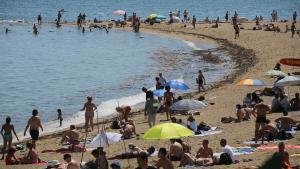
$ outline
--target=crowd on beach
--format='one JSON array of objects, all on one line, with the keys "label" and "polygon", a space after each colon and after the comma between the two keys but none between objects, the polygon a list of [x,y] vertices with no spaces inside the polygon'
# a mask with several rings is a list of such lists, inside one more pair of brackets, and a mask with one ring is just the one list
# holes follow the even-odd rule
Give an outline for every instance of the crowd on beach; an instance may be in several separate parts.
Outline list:
[{"label": "crowd on beach", "polygon": [[[288,132],[296,128],[300,128],[299,121],[293,119],[288,116],[288,111],[300,111],[300,102],[299,93],[295,93],[295,97],[289,100],[288,96],[284,91],[284,87],[275,87],[273,88],[267,88],[259,93],[255,91],[246,95],[242,102],[236,105],[236,110],[235,117],[223,117],[219,120],[224,123],[240,123],[251,120],[252,116],[255,118],[255,128],[253,141],[258,142],[270,141],[275,139],[284,140],[293,137]],[[209,140],[204,139],[201,146],[195,156],[191,152],[191,146],[186,142],[180,139],[170,139],[170,146],[168,151],[164,146],[158,149],[158,159],[153,166],[148,163],[148,159],[156,149],[154,147],[144,150],[133,144],[128,144],[129,152],[107,157],[103,147],[99,147],[91,151],[94,159],[85,164],[85,168],[95,168],[108,169],[109,165],[113,169],[122,168],[119,160],[125,159],[136,158],[138,169],[153,169],[158,168],[171,169],[175,167],[172,161],[180,161],[180,166],[192,165],[201,166],[206,166],[222,164],[231,164],[239,162],[236,158],[233,152],[232,147],[228,145],[228,140],[224,139],[220,139],[220,146],[223,150],[220,156],[216,157],[212,148],[209,147]],[[183,99],[182,96],[176,98],[170,86],[166,85],[167,81],[160,72],[155,79],[155,90],[165,90],[163,96],[156,97],[152,91],[143,86],[142,90],[145,94],[145,103],[144,114],[150,128],[157,124],[157,113],[166,113],[166,120],[159,119],[162,121],[170,121],[185,126],[191,130],[196,134],[201,134],[201,131],[209,130],[210,126],[201,121],[197,123],[193,115],[189,115],[184,124],[184,120],[174,117],[175,114],[188,114],[188,112],[184,112],[172,111],[171,106],[175,103]],[[11,122],[11,118],[7,116],[6,123],[2,126],[1,133],[4,141],[2,153],[2,157],[7,165],[21,164],[33,164],[42,162],[38,155],[36,143],[39,140],[40,128],[43,132],[43,126],[39,116],[38,110],[34,109],[24,131],[24,137],[28,130],[31,137],[31,141],[26,143],[28,151],[25,157],[16,158],[14,154],[18,150],[12,146],[13,134],[19,139]],[[116,110],[119,114],[115,120],[111,123],[111,129],[119,129],[123,139],[130,139],[138,135],[134,122],[129,116],[132,109],[129,105],[117,106]],[[57,152],[86,152],[85,144],[80,141],[79,134],[75,125],[70,125],[69,130],[65,131],[61,139],[61,145],[68,145],[67,147],[56,149],[45,150],[40,153]],[[93,98],[89,96],[81,109],[85,114],[85,128],[86,132],[90,132],[94,130],[94,117],[98,107],[93,102]],[[285,143],[278,143],[278,152],[274,153],[273,157],[281,162],[280,164],[285,168],[291,167],[289,161],[289,154],[285,150]],[[71,153],[65,153],[63,159],[69,169],[79,169],[81,164],[73,159]],[[204,76],[200,70],[196,80],[198,87],[198,92],[204,92],[206,83]],[[235,33],[235,38],[239,38],[240,29],[240,24],[238,20],[238,14],[236,11],[232,18],[232,22]],[[130,18],[134,31],[138,33],[142,20],[134,13]],[[196,28],[197,20],[194,15],[190,21],[189,11],[184,10],[182,23],[192,23],[193,28]],[[85,27],[86,17],[85,13],[80,13],[77,18],[77,25],[85,33]],[[267,113],[282,112],[283,116],[275,120],[275,125],[267,118]],[[170,11],[169,18],[169,25],[177,21],[180,16],[180,10],[176,14]],[[293,22],[290,30],[293,37],[296,31],[295,24],[297,17],[296,10],[293,14]],[[56,26],[61,28],[61,21],[63,10],[60,10],[57,15]],[[273,96],[272,102],[270,106],[264,102],[261,96]],[[58,119],[61,127],[63,120],[62,109],[57,109]],[[262,16],[255,18],[257,30],[261,28],[260,22],[263,20]],[[49,168],[60,168],[60,162],[53,160]],[[278,21],[278,13],[274,10],[271,15],[273,23]],[[127,20],[127,12],[124,15],[124,22],[116,22],[116,24],[126,24]],[[38,34],[38,28],[34,23],[33,28],[33,33]],[[218,28],[220,20],[217,18],[213,27]],[[38,24],[42,24],[42,15],[38,14]],[[228,10],[225,15],[226,23],[230,19]],[[273,70],[280,70],[280,64],[277,64]],[[271,26],[267,25],[265,29],[272,30]],[[151,19],[145,21],[154,24]],[[273,24],[274,30],[278,31],[277,27]],[[210,22],[207,17],[204,22]],[[99,22],[94,18],[95,23]],[[6,28],[6,32],[10,31]],[[280,76],[276,81],[280,80]]]}]

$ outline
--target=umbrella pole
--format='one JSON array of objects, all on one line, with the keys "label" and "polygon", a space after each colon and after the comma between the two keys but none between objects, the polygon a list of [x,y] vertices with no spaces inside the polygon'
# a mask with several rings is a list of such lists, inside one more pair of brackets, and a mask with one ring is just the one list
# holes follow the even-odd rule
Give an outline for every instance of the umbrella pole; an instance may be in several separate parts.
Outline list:
[{"label": "umbrella pole", "polygon": [[[83,149],[85,150],[87,138],[88,132],[86,131],[85,139]],[[83,151],[81,155],[80,166],[82,164],[84,153],[86,151]]]},{"label": "umbrella pole", "polygon": [[99,120],[98,122],[99,118],[99,117],[98,113],[99,115],[98,110],[97,108],[97,123],[98,135],[99,133]]}]

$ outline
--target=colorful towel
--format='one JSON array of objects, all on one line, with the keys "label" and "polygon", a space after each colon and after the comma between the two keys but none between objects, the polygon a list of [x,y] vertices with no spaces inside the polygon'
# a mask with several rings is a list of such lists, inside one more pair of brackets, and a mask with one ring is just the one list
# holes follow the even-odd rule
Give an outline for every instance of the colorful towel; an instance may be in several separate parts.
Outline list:
[{"label": "colorful towel", "polygon": [[[277,145],[267,146],[262,145],[256,148],[259,150],[271,150],[278,149],[278,146]],[[285,148],[288,149],[300,149],[300,146],[290,145],[285,145]]]},{"label": "colorful towel", "polygon": [[[256,144],[255,141],[244,141],[243,144],[248,145],[260,145],[261,144],[261,140],[258,140]],[[268,142],[269,141],[264,141],[264,144],[269,143],[275,143],[284,142],[288,140],[275,140]]]}]

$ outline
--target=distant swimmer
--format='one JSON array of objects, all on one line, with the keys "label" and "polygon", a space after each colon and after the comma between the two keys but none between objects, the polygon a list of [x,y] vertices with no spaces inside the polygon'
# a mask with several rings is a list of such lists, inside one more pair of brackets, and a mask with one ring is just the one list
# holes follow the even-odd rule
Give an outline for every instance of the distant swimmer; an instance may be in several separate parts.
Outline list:
[{"label": "distant swimmer", "polygon": [[35,24],[33,26],[33,32],[34,34],[38,34],[38,30]]},{"label": "distant swimmer", "polygon": [[32,143],[34,148],[36,147],[36,144],[35,144],[39,137],[39,129],[40,127],[43,132],[43,129],[40,118],[38,115],[39,114],[38,110],[34,109],[32,112],[32,117],[29,119],[24,131],[24,136],[26,136],[26,133],[29,127],[29,131],[32,139]]},{"label": "distant swimmer", "polygon": [[57,20],[59,23],[62,16],[61,11],[58,11],[58,13],[57,18],[58,16]]},{"label": "distant swimmer", "polygon": [[92,129],[92,131],[94,127],[93,125],[94,111],[98,110],[97,109],[97,106],[93,103],[92,102],[92,97],[87,96],[89,97],[87,97],[87,102],[85,103],[83,108],[79,111],[84,111],[85,109],[85,122],[86,132],[88,129],[90,123]]},{"label": "distant swimmer", "polygon": [[5,33],[8,33],[10,31],[12,31],[7,28],[5,28]]},{"label": "distant swimmer", "polygon": [[39,14],[37,20],[38,18],[38,24],[41,24],[42,22],[42,18],[41,13]]},{"label": "distant swimmer", "polygon": [[56,26],[57,28],[61,27],[61,25],[57,20],[56,22]]}]

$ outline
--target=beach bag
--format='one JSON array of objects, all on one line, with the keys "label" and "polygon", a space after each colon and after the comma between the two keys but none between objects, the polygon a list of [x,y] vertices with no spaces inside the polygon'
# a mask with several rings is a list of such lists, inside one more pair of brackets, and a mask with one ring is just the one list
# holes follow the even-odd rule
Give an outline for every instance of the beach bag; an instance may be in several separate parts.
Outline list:
[{"label": "beach bag", "polygon": [[207,123],[202,122],[198,125],[197,130],[200,131],[198,130],[207,131],[211,129],[211,127],[206,124]]},{"label": "beach bag", "polygon": [[118,121],[117,120],[114,120],[113,122],[112,120],[111,129],[120,129],[121,128]]},{"label": "beach bag", "polygon": [[232,164],[233,162],[230,156],[228,155],[230,154],[224,153],[223,153],[220,155],[219,164],[228,165]]}]

